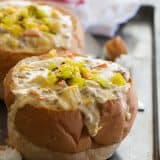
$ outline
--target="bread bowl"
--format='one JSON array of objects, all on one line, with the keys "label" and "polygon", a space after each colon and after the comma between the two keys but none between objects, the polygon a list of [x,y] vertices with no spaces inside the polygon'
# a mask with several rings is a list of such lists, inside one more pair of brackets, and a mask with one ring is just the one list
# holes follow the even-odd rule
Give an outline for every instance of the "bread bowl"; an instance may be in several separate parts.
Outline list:
[{"label": "bread bowl", "polygon": [[0,74],[0,97],[2,97],[3,91],[2,81],[3,81],[5,75],[9,69],[13,66],[20,60],[27,57],[44,54],[48,52],[49,50],[55,48],[60,52],[58,53],[64,52],[67,50],[80,52],[83,48],[83,34],[82,29],[76,17],[70,12],[58,7],[48,3],[25,1],[1,1],[0,4]]},{"label": "bread bowl", "polygon": [[4,82],[5,92],[5,102],[8,108],[8,124],[9,144],[21,152],[26,159],[33,160],[37,159],[42,160],[104,160],[110,157],[121,142],[127,135],[131,128],[137,112],[137,98],[132,79],[128,71],[117,64],[107,61],[80,56],[76,54],[71,53],[63,55],[54,55],[53,51],[46,55],[35,57],[27,58],[21,61],[14,67],[10,70],[6,77]]}]

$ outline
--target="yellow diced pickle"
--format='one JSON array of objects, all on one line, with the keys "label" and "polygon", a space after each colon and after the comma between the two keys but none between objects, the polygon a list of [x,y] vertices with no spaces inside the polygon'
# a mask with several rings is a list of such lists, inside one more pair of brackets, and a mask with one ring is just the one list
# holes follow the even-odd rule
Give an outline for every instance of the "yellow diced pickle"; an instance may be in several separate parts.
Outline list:
[{"label": "yellow diced pickle", "polygon": [[25,21],[24,19],[24,24],[23,24],[26,29],[38,28],[37,27],[38,25],[31,19],[26,19]]},{"label": "yellow diced pickle", "polygon": [[54,73],[50,72],[48,75],[48,79],[51,85],[52,83],[52,85],[55,84],[58,80],[58,79]]},{"label": "yellow diced pickle", "polygon": [[74,77],[81,78],[82,77],[80,71],[78,67],[76,67],[78,66],[74,67]]},{"label": "yellow diced pickle", "polygon": [[10,29],[9,30],[13,35],[17,36],[21,34],[23,30],[19,25],[12,25]]},{"label": "yellow diced pickle", "polygon": [[55,70],[53,69],[57,68],[56,64],[54,63],[50,63],[48,66],[49,71],[50,70]]},{"label": "yellow diced pickle", "polygon": [[42,19],[42,21],[45,25],[50,26],[51,24],[51,20],[48,18],[46,17]]},{"label": "yellow diced pickle", "polygon": [[83,61],[79,62],[77,64],[80,70],[85,67],[85,62]]},{"label": "yellow diced pickle", "polygon": [[31,81],[38,84],[43,88],[47,88],[49,85],[48,80],[43,77],[39,75],[39,76],[36,77]]},{"label": "yellow diced pickle", "polygon": [[27,8],[23,8],[20,13],[20,17],[21,16],[25,18],[27,18],[29,15],[28,9]]},{"label": "yellow diced pickle", "polygon": [[77,62],[71,59],[68,59],[64,62],[66,63],[73,66],[78,67],[80,69],[84,67],[85,67],[85,62],[83,61]]},{"label": "yellow diced pickle", "polygon": [[94,103],[94,99],[90,97],[87,97],[83,99],[83,103],[86,105],[90,105]]},{"label": "yellow diced pickle", "polygon": [[4,16],[3,13],[0,13],[0,20],[2,20]]},{"label": "yellow diced pickle", "polygon": [[43,18],[47,16],[46,12],[44,10],[38,9],[37,12],[37,17],[39,18]]},{"label": "yellow diced pickle", "polygon": [[37,10],[36,6],[32,5],[28,6],[28,9],[29,15],[34,16],[36,16],[37,12]]},{"label": "yellow diced pickle", "polygon": [[9,6],[6,10],[7,14],[13,14],[15,12],[15,8],[14,8],[10,6],[10,8]]},{"label": "yellow diced pickle", "polygon": [[49,28],[45,25],[41,25],[38,27],[40,31],[47,32],[49,31]]},{"label": "yellow diced pickle", "polygon": [[72,79],[71,82],[72,85],[76,85],[80,88],[84,87],[85,83],[85,79],[83,78],[78,78],[76,77]]},{"label": "yellow diced pickle", "polygon": [[12,18],[5,16],[7,17],[4,17],[2,21],[5,25],[10,26],[15,22],[11,19]]},{"label": "yellow diced pickle", "polygon": [[109,80],[100,78],[97,78],[96,81],[104,88],[109,88],[110,85]]},{"label": "yellow diced pickle", "polygon": [[60,32],[61,28],[61,25],[59,21],[55,21],[51,24],[50,28],[51,32],[56,33]]},{"label": "yellow diced pickle", "polygon": [[53,10],[55,11],[52,11],[52,15],[54,18],[58,18],[60,14],[59,13],[57,10]]},{"label": "yellow diced pickle", "polygon": [[113,84],[117,85],[118,86],[122,86],[126,84],[126,80],[124,78],[121,73],[115,73],[111,79]]},{"label": "yellow diced pickle", "polygon": [[91,79],[93,75],[92,74],[92,73],[90,69],[86,67],[82,67],[81,70],[82,77],[83,77],[87,79]]},{"label": "yellow diced pickle", "polygon": [[74,68],[73,67],[66,64],[65,64],[61,66],[60,71],[60,75],[59,76],[64,79],[68,79],[73,77],[74,75]]}]

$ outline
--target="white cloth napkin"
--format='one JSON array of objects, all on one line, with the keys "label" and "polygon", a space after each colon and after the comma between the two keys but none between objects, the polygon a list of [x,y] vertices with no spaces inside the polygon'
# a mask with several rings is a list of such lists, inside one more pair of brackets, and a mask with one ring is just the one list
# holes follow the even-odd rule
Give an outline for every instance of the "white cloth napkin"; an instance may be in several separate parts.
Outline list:
[{"label": "white cloth napkin", "polygon": [[113,36],[119,27],[119,25],[127,21],[136,14],[136,13],[139,8],[141,0],[88,0],[84,1],[81,3],[76,3],[81,0],[54,0],[57,1],[68,1],[71,3],[67,3],[55,2],[59,5],[66,7],[70,9],[77,15],[81,22],[84,28],[89,32],[95,34],[102,35]]}]

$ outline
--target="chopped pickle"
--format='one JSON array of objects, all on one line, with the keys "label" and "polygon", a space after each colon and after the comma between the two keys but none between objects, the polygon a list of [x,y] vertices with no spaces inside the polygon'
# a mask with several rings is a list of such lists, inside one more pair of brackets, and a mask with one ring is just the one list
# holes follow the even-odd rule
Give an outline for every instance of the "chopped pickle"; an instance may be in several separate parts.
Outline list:
[{"label": "chopped pickle", "polygon": [[82,67],[81,70],[82,77],[86,78],[87,79],[91,79],[93,75],[90,69],[86,67]]},{"label": "chopped pickle", "polygon": [[110,84],[108,80],[107,79],[97,78],[96,81],[104,88],[109,88]]},{"label": "chopped pickle", "polygon": [[89,97],[87,97],[83,99],[83,103],[86,105],[90,105],[94,103],[94,102],[93,98]]},{"label": "chopped pickle", "polygon": [[40,9],[38,9],[37,12],[37,16],[38,18],[42,18],[47,17],[47,14],[45,13],[46,12]]},{"label": "chopped pickle", "polygon": [[9,14],[13,14],[15,12],[15,8],[14,8],[10,6],[6,9],[6,12]]},{"label": "chopped pickle", "polygon": [[80,71],[78,67],[74,67],[74,77],[81,78],[82,77]]},{"label": "chopped pickle", "polygon": [[27,8],[23,8],[20,13],[20,17],[21,16],[25,18],[27,18],[29,15],[28,9]]},{"label": "chopped pickle", "polygon": [[43,25],[38,26],[39,30],[46,32],[50,31],[49,30],[49,28],[45,25],[41,24]]},{"label": "chopped pickle", "polygon": [[51,31],[51,32],[56,33],[60,32],[61,28],[61,25],[59,21],[57,20],[58,21],[54,21],[51,25],[50,27]]},{"label": "chopped pickle", "polygon": [[48,65],[48,69],[52,71],[53,70],[57,68],[56,64],[55,63],[51,63]]},{"label": "chopped pickle", "polygon": [[6,26],[11,26],[14,22],[12,18],[11,20],[11,18],[7,16],[3,18],[2,21]]},{"label": "chopped pickle", "polygon": [[126,84],[126,80],[124,78],[121,73],[115,73],[111,79],[113,84],[117,85],[118,86],[122,86]]},{"label": "chopped pickle", "polygon": [[0,13],[0,20],[2,20],[4,16],[3,13]]},{"label": "chopped pickle", "polygon": [[87,67],[85,65],[87,64],[83,61],[79,62],[77,64],[80,70],[85,67]]},{"label": "chopped pickle", "polygon": [[51,24],[51,19],[46,17],[42,19],[42,21],[45,25],[50,26]]},{"label": "chopped pickle", "polygon": [[74,78],[70,81],[71,86],[72,85],[76,85],[80,88],[84,87],[85,83],[85,79],[83,78],[78,78],[76,77]]},{"label": "chopped pickle", "polygon": [[23,30],[21,27],[21,26],[15,24],[14,26],[13,24],[9,30],[12,34],[16,36],[21,34]]},{"label": "chopped pickle", "polygon": [[31,81],[37,83],[40,85],[42,86],[40,87],[46,88],[50,85],[49,84],[47,80],[43,77],[39,75],[39,76],[36,77]]},{"label": "chopped pickle", "polygon": [[26,29],[38,28],[37,27],[38,25],[34,22],[32,18],[29,18],[24,20],[24,24],[23,24]]},{"label": "chopped pickle", "polygon": [[67,64],[63,64],[60,69],[60,70],[59,74],[60,72],[59,76],[60,78],[67,79],[72,78],[74,75],[74,68],[71,66]]},{"label": "chopped pickle", "polygon": [[52,15],[54,18],[58,18],[60,15],[58,11],[54,10],[53,12],[52,10]]},{"label": "chopped pickle", "polygon": [[49,72],[48,77],[48,79],[51,85],[52,83],[52,85],[55,84],[58,80],[58,79],[54,73],[53,72]]},{"label": "chopped pickle", "polygon": [[85,67],[85,62],[83,61],[79,62],[75,62],[75,61],[71,59],[68,59],[64,62],[75,67],[78,67],[80,70]]},{"label": "chopped pickle", "polygon": [[29,23],[25,24],[25,27],[28,29],[37,28],[37,24],[33,22],[34,23]]},{"label": "chopped pickle", "polygon": [[31,5],[27,7],[28,9],[29,15],[32,16],[36,16],[38,8],[37,10],[36,6],[32,5]]}]

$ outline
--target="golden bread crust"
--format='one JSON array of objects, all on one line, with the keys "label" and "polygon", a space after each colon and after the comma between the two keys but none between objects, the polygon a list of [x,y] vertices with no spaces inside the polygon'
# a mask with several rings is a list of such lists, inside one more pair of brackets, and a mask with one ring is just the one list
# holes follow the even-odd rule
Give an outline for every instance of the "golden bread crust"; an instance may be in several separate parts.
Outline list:
[{"label": "golden bread crust", "polygon": [[[28,105],[26,105],[26,106],[18,110],[16,114],[15,123],[16,129],[30,141],[38,146],[44,147],[55,152],[79,152],[90,148],[91,146],[91,140],[89,136],[84,133],[82,133],[83,125],[83,119],[82,115],[79,110],[73,111],[56,111],[42,107],[35,108],[35,107]],[[35,115],[34,117],[33,119],[33,115]],[[37,133],[39,133],[38,135],[37,137]],[[27,120],[30,119],[29,121]]]},{"label": "golden bread crust", "polygon": [[[100,126],[102,126],[102,128],[94,138],[94,141],[99,144],[104,144],[110,145],[116,143],[118,143],[124,139],[122,138],[125,138],[129,132],[131,128],[133,123],[136,116],[138,103],[136,94],[134,86],[133,87],[133,83],[127,94],[126,99],[127,104],[129,108],[128,109],[129,112],[128,113],[124,112],[123,103],[122,105],[122,100],[120,99],[109,101],[106,103],[102,105],[100,105],[101,117]],[[127,114],[130,113],[130,116],[128,120],[127,118]]]}]

